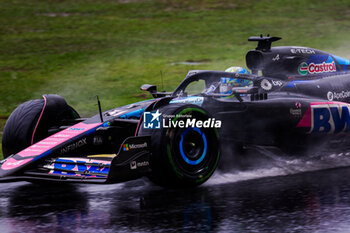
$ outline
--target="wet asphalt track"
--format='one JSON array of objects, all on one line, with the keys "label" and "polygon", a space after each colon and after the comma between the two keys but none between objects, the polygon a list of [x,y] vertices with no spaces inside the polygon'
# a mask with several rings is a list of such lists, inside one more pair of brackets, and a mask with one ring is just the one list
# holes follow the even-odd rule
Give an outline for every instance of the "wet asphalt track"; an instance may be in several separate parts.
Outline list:
[{"label": "wet asphalt track", "polygon": [[60,186],[36,185],[24,182],[0,184],[0,232],[7,232],[148,232],[181,231],[187,232],[198,231],[207,232],[211,231],[218,232],[228,231],[233,232],[350,232],[350,168],[335,169],[283,176],[261,178],[234,182],[220,181],[226,175],[217,173],[211,182],[197,188],[185,190],[178,190],[166,189],[155,186],[143,179],[122,184],[105,185],[84,185]]}]

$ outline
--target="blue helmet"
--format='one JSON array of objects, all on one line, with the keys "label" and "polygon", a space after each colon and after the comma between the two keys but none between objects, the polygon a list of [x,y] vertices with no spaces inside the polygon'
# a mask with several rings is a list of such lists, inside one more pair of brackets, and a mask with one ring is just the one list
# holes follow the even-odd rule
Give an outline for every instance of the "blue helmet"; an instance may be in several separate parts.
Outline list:
[{"label": "blue helmet", "polygon": [[250,74],[250,72],[246,69],[242,67],[230,67],[226,69],[225,72],[237,73]]},{"label": "blue helmet", "polygon": [[[222,79],[221,77],[220,93],[223,94],[231,94],[232,92],[232,88],[235,87],[243,87],[251,84],[253,83],[249,80],[233,78],[227,78],[223,77]],[[225,72],[239,73],[244,74],[250,74],[250,70],[249,72],[247,69],[240,67],[231,67],[227,69],[226,68]]]}]

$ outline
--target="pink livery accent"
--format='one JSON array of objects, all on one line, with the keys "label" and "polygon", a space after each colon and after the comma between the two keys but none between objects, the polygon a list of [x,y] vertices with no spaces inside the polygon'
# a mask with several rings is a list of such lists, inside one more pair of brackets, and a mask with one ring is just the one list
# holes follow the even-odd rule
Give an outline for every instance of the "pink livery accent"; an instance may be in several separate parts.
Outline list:
[{"label": "pink livery accent", "polygon": [[45,103],[44,101],[44,105],[43,108],[39,117],[36,125],[32,135],[31,144],[35,143],[34,142],[34,139],[35,133],[37,129],[38,126],[43,114],[46,107],[47,101],[47,100],[45,96],[43,96]]},{"label": "pink livery accent", "polygon": [[312,116],[311,111],[311,105],[314,103],[311,103],[310,106],[302,118],[299,122],[297,126],[298,127],[310,127],[311,125]]},{"label": "pink livery accent", "polygon": [[337,101],[333,102],[311,102],[308,109],[299,122],[297,126],[298,127],[311,127],[312,125],[312,110],[313,106],[319,106],[321,107],[322,105],[327,107],[332,106],[348,105],[349,107],[349,104],[341,102],[336,102]]},{"label": "pink livery accent", "polygon": [[34,158],[30,158],[21,160],[17,160],[13,158],[9,158],[9,160],[8,158],[4,164],[2,164],[1,169],[6,170],[10,170],[20,166],[27,163],[33,159]]},{"label": "pink livery accent", "polygon": [[39,155],[47,151],[64,142],[90,130],[101,125],[101,123],[87,124],[83,123],[79,123],[77,124],[72,126],[55,134],[36,143],[23,150],[18,153],[17,154],[23,157],[27,157]]}]

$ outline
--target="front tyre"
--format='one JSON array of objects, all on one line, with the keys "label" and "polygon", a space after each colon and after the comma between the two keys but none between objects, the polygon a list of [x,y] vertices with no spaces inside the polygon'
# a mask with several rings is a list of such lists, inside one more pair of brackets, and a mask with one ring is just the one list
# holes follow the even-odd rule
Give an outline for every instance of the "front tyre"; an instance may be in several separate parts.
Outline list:
[{"label": "front tyre", "polygon": [[151,129],[153,130],[141,128],[139,135],[151,135],[152,139],[152,157],[151,161],[153,174],[149,178],[155,183],[164,186],[169,186],[186,187],[199,185],[209,179],[217,167],[220,156],[219,136],[216,128],[212,127],[197,127],[191,123],[189,127],[180,127],[181,122],[185,122],[185,126],[187,121],[194,122],[200,121],[205,122],[213,122],[208,112],[196,105],[172,104],[159,109],[163,116],[176,116],[171,119],[166,118],[165,120],[168,125],[173,125],[169,128]]},{"label": "front tyre", "polygon": [[49,135],[48,129],[54,126],[60,127],[63,123],[61,121],[79,118],[79,114],[70,106],[66,102],[63,98],[57,95],[51,95],[43,95],[44,99],[40,99],[30,100],[20,105],[12,112],[5,125],[3,133],[2,144],[3,155],[6,159],[9,155],[15,154],[36,142],[41,140]]}]

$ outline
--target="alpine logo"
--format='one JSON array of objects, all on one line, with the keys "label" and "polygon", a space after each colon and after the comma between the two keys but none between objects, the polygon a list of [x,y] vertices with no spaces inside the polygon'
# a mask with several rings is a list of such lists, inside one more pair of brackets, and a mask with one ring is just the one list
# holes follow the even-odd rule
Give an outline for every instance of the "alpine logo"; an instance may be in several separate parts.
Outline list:
[{"label": "alpine logo", "polygon": [[273,61],[276,61],[280,60],[280,57],[278,53],[276,56],[277,57],[272,58]]},{"label": "alpine logo", "polygon": [[324,63],[318,64],[312,63],[308,64],[305,62],[301,63],[299,66],[298,70],[301,75],[314,74],[324,73],[331,72],[336,72],[336,67],[334,61],[333,61],[330,63],[322,62]]},{"label": "alpine logo", "polygon": [[297,127],[310,127],[309,133],[329,133],[350,132],[350,104],[330,102],[328,103],[312,103],[307,111],[299,123]]}]

